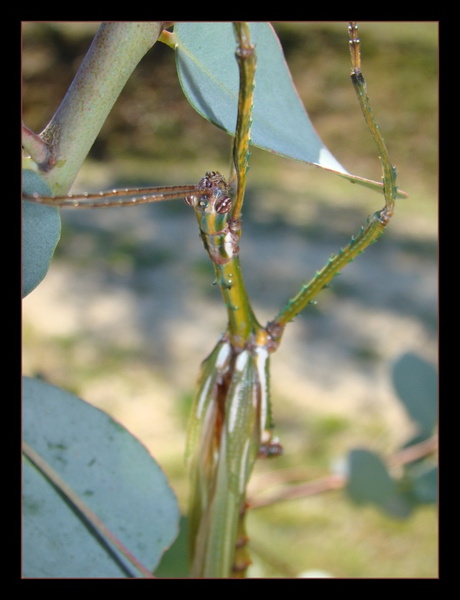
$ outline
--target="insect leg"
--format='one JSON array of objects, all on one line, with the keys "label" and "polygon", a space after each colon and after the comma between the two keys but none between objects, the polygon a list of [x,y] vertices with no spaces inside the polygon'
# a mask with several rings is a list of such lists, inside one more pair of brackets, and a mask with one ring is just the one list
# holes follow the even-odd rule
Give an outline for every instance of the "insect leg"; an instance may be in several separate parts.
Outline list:
[{"label": "insect leg", "polygon": [[355,22],[350,22],[349,27],[350,48],[352,64],[351,78],[364,117],[378,150],[383,172],[382,176],[385,205],[382,209],[370,216],[357,235],[352,237],[351,241],[337,254],[331,257],[328,262],[308,283],[304,284],[296,296],[292,298],[268,326],[282,333],[282,328],[303,310],[334,277],[350,262],[381,236],[394,213],[395,200],[397,196],[396,175],[396,170],[391,162],[387,148],[374,117],[367,92],[366,82],[361,70],[360,41],[358,35],[358,28]]}]

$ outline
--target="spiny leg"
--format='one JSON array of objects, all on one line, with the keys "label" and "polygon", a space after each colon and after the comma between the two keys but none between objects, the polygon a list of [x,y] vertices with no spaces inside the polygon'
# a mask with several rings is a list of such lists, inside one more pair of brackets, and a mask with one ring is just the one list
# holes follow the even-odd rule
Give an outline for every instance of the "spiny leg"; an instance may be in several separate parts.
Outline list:
[{"label": "spiny leg", "polygon": [[309,282],[302,286],[301,290],[288,303],[268,326],[268,331],[273,333],[274,340],[279,342],[285,325],[300,313],[341,270],[381,236],[394,213],[395,200],[397,195],[396,176],[396,170],[391,162],[387,148],[374,117],[367,92],[366,83],[361,69],[360,43],[357,24],[350,21],[349,28],[349,38],[352,66],[351,79],[364,117],[378,150],[383,172],[382,178],[385,201],[384,208],[370,216],[357,235],[352,237],[351,241],[337,254],[332,256],[327,263]]},{"label": "spiny leg", "polygon": [[398,189],[396,185],[396,169],[392,164],[388,150],[375,119],[367,92],[367,88],[365,80],[361,70],[360,40],[358,34],[358,25],[354,22],[350,22],[349,27],[349,41],[352,65],[351,79],[364,117],[378,150],[383,172],[382,178],[384,189],[385,205],[383,218],[389,219],[393,216],[395,200],[397,196]]}]

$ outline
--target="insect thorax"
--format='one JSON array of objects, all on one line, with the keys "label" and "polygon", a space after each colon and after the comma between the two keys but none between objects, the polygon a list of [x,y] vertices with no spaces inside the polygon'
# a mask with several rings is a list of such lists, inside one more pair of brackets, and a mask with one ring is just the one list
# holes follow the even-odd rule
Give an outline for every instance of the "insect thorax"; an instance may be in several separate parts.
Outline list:
[{"label": "insect thorax", "polygon": [[219,172],[207,172],[197,187],[197,193],[190,194],[185,199],[186,203],[194,208],[205,247],[212,261],[216,264],[225,264],[238,252],[239,228],[235,228],[230,215],[232,204],[226,180]]},{"label": "insect thorax", "polygon": [[185,202],[194,208],[200,222],[199,213],[202,213],[204,221],[213,221],[209,218],[214,214],[220,223],[214,226],[210,223],[203,223],[204,228],[200,227],[201,230],[207,233],[214,233],[224,228],[227,220],[227,216],[232,207],[232,202],[228,192],[228,185],[223,175],[215,171],[208,171],[198,185],[196,194],[191,194],[185,197]]}]

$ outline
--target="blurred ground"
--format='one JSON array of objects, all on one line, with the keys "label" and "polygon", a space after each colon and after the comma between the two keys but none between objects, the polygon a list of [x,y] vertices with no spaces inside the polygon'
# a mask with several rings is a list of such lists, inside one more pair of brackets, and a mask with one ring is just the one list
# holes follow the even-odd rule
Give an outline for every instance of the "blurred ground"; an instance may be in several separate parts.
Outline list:
[{"label": "blurred ground", "polygon": [[[307,480],[323,475],[350,449],[360,445],[386,454],[396,450],[412,433],[411,425],[394,395],[389,377],[391,363],[403,352],[413,351],[436,364],[437,354],[437,23],[360,23],[364,69],[375,113],[399,173],[399,184],[411,197],[399,203],[394,221],[381,240],[347,268],[319,298],[319,303],[293,322],[272,360],[273,405],[277,431],[285,447],[285,457],[257,467],[259,474],[295,467]],[[187,485],[182,458],[187,414],[200,361],[210,352],[225,326],[225,313],[190,210],[180,202],[132,209],[62,211],[63,233],[54,263],[44,282],[23,302],[24,373],[39,374],[112,414],[146,445],[166,471],[185,509]],[[268,321],[297,289],[359,230],[367,215],[383,206],[381,197],[331,175],[254,149],[249,173],[241,256],[248,287],[260,322]],[[401,524],[370,509],[355,508],[336,493],[253,512],[250,534],[258,551],[254,574],[258,576],[291,576],[308,569],[322,569],[338,577],[437,577],[437,530],[435,509],[426,508]],[[175,75],[173,51],[158,44],[138,67],[104,128],[74,188],[87,191],[142,183],[154,185],[198,182],[205,170],[216,169],[227,174],[231,138],[202,120],[184,100]],[[361,117],[351,85],[346,23],[284,24],[278,29],[296,85],[319,134],[338,160],[351,172],[379,180],[380,163]],[[24,123],[39,133],[53,114],[89,44],[96,24],[24,24],[23,77]]]}]

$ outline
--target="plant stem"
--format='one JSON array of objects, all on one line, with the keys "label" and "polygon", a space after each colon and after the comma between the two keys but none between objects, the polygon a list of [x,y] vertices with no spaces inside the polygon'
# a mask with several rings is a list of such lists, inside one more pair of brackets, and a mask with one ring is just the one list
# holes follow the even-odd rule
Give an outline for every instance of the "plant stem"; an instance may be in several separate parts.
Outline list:
[{"label": "plant stem", "polygon": [[38,164],[40,173],[56,195],[65,194],[69,189],[108,115],[129,77],[141,59],[157,40],[162,28],[161,23],[144,22],[140,23],[103,23],[93,40],[89,50],[63,100],[50,122],[40,136],[48,148],[47,160],[43,163],[43,151],[38,154],[36,145],[30,143],[32,137],[26,136],[24,146]]}]

